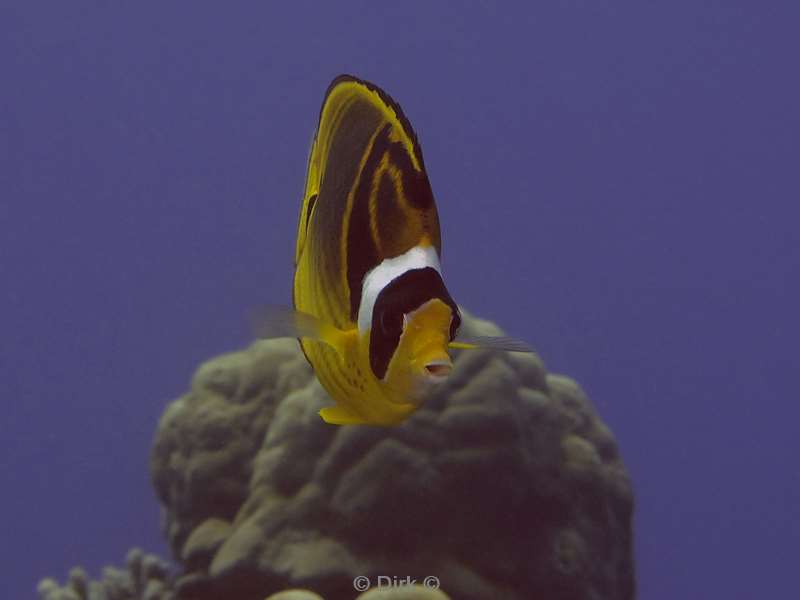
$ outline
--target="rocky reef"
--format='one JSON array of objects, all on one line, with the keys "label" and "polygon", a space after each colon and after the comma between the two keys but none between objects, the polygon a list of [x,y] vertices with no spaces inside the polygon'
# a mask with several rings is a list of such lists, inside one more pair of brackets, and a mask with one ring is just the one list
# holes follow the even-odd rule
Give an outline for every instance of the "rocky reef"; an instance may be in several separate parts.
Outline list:
[{"label": "rocky reef", "polygon": [[[452,376],[408,421],[395,427],[325,425],[316,412],[332,402],[322,390],[294,340],[258,341],[245,350],[213,359],[199,367],[186,394],[172,403],[161,418],[151,454],[152,479],[164,512],[164,532],[180,568],[171,576],[162,570],[143,576],[144,557],[128,561],[128,586],[116,585],[124,592],[100,594],[105,582],[82,582],[75,599],[213,599],[262,600],[273,592],[275,600],[337,599],[370,598],[444,599],[448,596],[462,600],[555,598],[631,600],[636,595],[632,551],[632,489],[613,436],[598,417],[579,386],[566,377],[547,374],[537,356],[476,350],[457,353]],[[76,587],[73,576],[64,588],[47,579],[39,585],[42,599],[73,598],[57,595]],[[465,317],[465,328],[469,334],[488,335],[499,333],[492,323]],[[422,586],[399,585],[414,580]]]}]

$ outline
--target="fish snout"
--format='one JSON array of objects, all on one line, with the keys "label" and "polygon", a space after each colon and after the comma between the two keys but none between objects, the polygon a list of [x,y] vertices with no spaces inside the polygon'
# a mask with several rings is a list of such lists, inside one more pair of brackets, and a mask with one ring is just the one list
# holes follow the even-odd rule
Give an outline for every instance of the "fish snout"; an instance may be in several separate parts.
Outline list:
[{"label": "fish snout", "polygon": [[431,381],[436,382],[444,381],[449,375],[452,370],[452,361],[448,358],[446,359],[439,359],[430,361],[426,363],[424,369],[426,377]]}]

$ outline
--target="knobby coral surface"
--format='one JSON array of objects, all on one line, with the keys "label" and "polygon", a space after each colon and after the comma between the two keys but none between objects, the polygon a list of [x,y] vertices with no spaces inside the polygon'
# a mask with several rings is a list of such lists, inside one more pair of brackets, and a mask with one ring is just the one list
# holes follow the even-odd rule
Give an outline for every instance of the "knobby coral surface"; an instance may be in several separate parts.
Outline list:
[{"label": "knobby coral surface", "polygon": [[[460,600],[552,598],[605,598],[625,600],[635,597],[632,552],[632,490],[612,434],[600,420],[578,385],[566,377],[547,374],[536,355],[463,350],[456,358],[452,377],[405,423],[395,427],[327,426],[316,413],[330,403],[294,340],[259,341],[246,350],[215,358],[198,368],[188,393],[170,405],[160,421],[151,456],[152,478],[164,511],[166,537],[183,571],[175,586],[178,597],[195,599],[228,598],[262,600],[267,594],[289,587],[310,589],[328,600],[353,599],[355,578],[363,577],[374,587],[382,578],[434,578],[449,595]],[[465,329],[474,334],[497,334],[497,329],[488,322],[465,318]]]}]

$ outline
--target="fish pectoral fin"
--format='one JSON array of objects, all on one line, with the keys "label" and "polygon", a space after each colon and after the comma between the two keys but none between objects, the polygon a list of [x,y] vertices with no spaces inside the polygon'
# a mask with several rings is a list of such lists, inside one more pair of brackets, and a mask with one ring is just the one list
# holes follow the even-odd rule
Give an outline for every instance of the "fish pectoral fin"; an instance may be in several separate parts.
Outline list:
[{"label": "fish pectoral fin", "polygon": [[464,336],[458,335],[454,341],[450,342],[449,347],[455,349],[486,349],[500,351],[534,353],[535,351],[529,345],[522,341],[503,336]]},{"label": "fish pectoral fin", "polygon": [[252,321],[256,337],[260,339],[267,339],[288,337],[297,338],[308,338],[324,342],[342,354],[347,338],[347,333],[327,322],[312,315],[285,306],[269,305],[260,308],[253,312]]},{"label": "fish pectoral fin", "polygon": [[357,424],[364,424],[365,421],[350,411],[340,406],[335,406],[333,407],[324,408],[319,411],[319,414],[326,423],[338,425]]}]

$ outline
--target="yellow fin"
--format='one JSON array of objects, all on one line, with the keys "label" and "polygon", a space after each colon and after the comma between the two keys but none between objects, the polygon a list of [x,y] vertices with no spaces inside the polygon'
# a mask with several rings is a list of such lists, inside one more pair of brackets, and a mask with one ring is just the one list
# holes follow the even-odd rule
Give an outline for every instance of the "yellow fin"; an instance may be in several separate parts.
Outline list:
[{"label": "yellow fin", "polygon": [[329,345],[342,355],[347,337],[347,333],[327,322],[312,315],[283,306],[266,306],[258,309],[253,315],[252,319],[256,335],[259,339],[267,339],[288,337],[313,339],[321,341]]},{"label": "yellow fin", "polygon": [[464,342],[457,341],[453,341],[448,344],[449,348],[456,349],[477,349],[478,347],[477,345],[471,344]]},{"label": "yellow fin", "polygon": [[454,341],[450,342],[449,347],[455,349],[486,349],[500,351],[531,353],[535,352],[531,347],[524,342],[509,337],[501,336],[464,336],[458,335]]},{"label": "yellow fin", "polygon": [[364,420],[348,410],[340,406],[335,406],[333,407],[324,408],[319,411],[319,414],[326,423],[339,425],[356,424],[365,424]]}]

